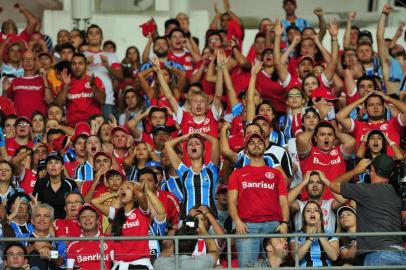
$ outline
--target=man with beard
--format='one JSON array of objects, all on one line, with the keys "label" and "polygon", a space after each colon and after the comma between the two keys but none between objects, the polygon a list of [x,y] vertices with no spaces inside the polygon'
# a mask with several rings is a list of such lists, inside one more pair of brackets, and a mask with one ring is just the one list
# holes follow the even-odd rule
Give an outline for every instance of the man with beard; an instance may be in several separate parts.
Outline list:
[{"label": "man with beard", "polygon": [[77,123],[86,121],[93,115],[101,114],[101,105],[103,105],[106,99],[106,95],[103,83],[100,79],[93,74],[90,76],[86,75],[87,64],[85,55],[78,53],[73,56],[71,61],[72,71],[72,76],[66,68],[61,74],[63,82],[61,89],[54,101],[57,105],[62,106],[66,103],[66,113],[68,125],[74,127]]},{"label": "man with beard", "polygon": [[[335,194],[336,199],[329,199],[325,200],[321,198],[325,190],[325,186],[328,186],[330,182],[326,177],[323,172],[319,171],[308,171],[304,177],[303,181],[298,185],[289,191],[288,198],[291,214],[294,215],[294,220],[295,230],[300,230],[302,227],[302,213],[305,206],[308,201],[316,201],[321,207],[323,211],[323,220],[325,229],[331,231],[335,231],[336,225],[336,218],[335,211],[346,201],[340,196]],[[304,187],[307,190],[309,197],[307,201],[302,201],[297,198]]]},{"label": "man with beard", "polygon": [[[355,140],[351,135],[341,132],[336,131],[334,127],[329,122],[321,121],[313,131],[306,131],[297,135],[296,142],[297,150],[300,160],[300,164],[303,174],[310,170],[318,170],[323,172],[329,181],[333,181],[337,177],[346,172],[346,162],[345,160],[350,158],[353,152],[355,144]],[[329,199],[333,197],[329,189],[326,189],[322,197],[324,199]],[[307,199],[307,192],[305,192],[301,198],[303,200]],[[337,139],[342,143],[339,146],[335,145],[336,139]]]},{"label": "man with beard", "polygon": [[[264,138],[260,134],[254,133],[247,136],[245,140],[245,146],[250,160],[250,164],[233,172],[229,178],[228,197],[228,211],[235,225],[237,234],[258,233],[266,233],[278,231],[281,233],[287,233],[288,229],[289,215],[289,209],[285,179],[281,172],[266,165],[264,160],[265,144]],[[238,255],[239,267],[245,267],[249,262],[257,260],[260,249],[260,239],[256,238],[248,239],[236,239],[236,244]]]},{"label": "man with beard", "polygon": [[[400,141],[400,132],[405,125],[406,121],[406,103],[390,97],[379,91],[374,91],[345,107],[336,114],[336,118],[339,123],[355,137],[356,141],[356,147],[357,149],[363,138],[368,132],[375,129],[380,130],[387,135],[390,140],[399,145]],[[363,103],[369,120],[365,121],[354,120],[349,117],[350,112],[356,108]],[[400,111],[397,117],[392,118],[389,120],[384,120],[384,102],[391,104]],[[386,148],[388,155],[393,156],[393,152],[390,146]]]},{"label": "man with beard", "polygon": [[281,267],[288,266],[286,262],[289,250],[288,249],[288,243],[286,238],[265,238],[263,241],[263,246],[267,254],[267,258],[260,262],[251,263],[246,266],[249,268],[277,268]]}]

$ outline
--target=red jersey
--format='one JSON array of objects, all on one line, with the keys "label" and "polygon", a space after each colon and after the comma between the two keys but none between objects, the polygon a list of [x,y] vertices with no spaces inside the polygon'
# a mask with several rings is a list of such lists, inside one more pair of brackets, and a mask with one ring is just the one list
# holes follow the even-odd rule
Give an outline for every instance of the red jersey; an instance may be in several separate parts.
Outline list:
[{"label": "red jersey", "polygon": [[185,68],[187,77],[190,78],[192,74],[193,70],[193,59],[191,54],[189,51],[185,51],[182,53],[178,54],[174,52],[172,51],[174,50],[169,50],[168,54],[167,55],[167,59],[174,62],[181,64]]},{"label": "red jersey", "polygon": [[[377,129],[381,131],[387,135],[390,140],[394,142],[398,145],[400,144],[400,130],[406,125],[400,120],[401,113],[398,116],[389,120],[383,120],[377,123],[372,123],[368,121],[351,120],[352,122],[350,131],[355,138],[356,142],[356,148],[357,150],[362,140],[362,136],[367,134],[371,130]],[[388,144],[387,149],[387,154],[393,157],[393,152],[390,146]]]},{"label": "red jersey", "polygon": [[[68,126],[69,125],[73,127],[79,122],[84,122],[88,120],[92,115],[96,115],[101,114],[100,104],[97,103],[94,97],[93,91],[90,85],[90,76],[83,76],[83,78],[78,80],[78,79],[73,78],[70,85],[68,92],[66,106],[66,114]],[[105,92],[104,86],[100,78],[96,76],[95,81],[96,87],[104,92]],[[62,90],[64,86],[62,84],[61,88]]]},{"label": "red jersey", "polygon": [[204,69],[204,70],[199,81],[202,84],[203,90],[206,94],[210,96],[214,96],[215,90],[215,83],[207,81],[206,79],[207,69],[207,65],[203,64],[205,63],[202,61],[198,61],[200,62],[196,63],[195,67],[192,73],[193,75],[198,72],[198,71],[202,65],[205,65]]},{"label": "red jersey", "polygon": [[243,135],[244,128],[243,121],[241,115],[240,115],[233,118],[231,125],[229,140],[229,144],[231,149],[235,152],[239,152],[244,146],[244,133]]},{"label": "red jersey", "polygon": [[[110,241],[104,241],[104,259],[101,258],[100,251],[100,241],[73,241],[68,245],[67,250],[67,259],[66,268],[70,268],[74,269],[74,265],[75,266],[82,270],[89,270],[100,269],[100,262],[103,261],[104,263],[104,269],[109,270],[111,264],[112,258],[111,254],[113,250],[113,243]],[[100,234],[97,234],[96,237],[100,236]],[[82,235],[79,236],[83,237]]]},{"label": "red jersey", "polygon": [[261,94],[262,99],[270,100],[275,110],[279,112],[286,112],[287,107],[286,100],[286,92],[282,85],[280,84],[279,80],[272,80],[271,76],[270,76],[263,70],[257,74],[256,87]]},{"label": "red jersey", "polygon": [[53,223],[53,225],[55,232],[56,237],[60,237],[64,236],[69,237],[79,237],[81,233],[81,231],[80,226],[77,219],[56,219]]},{"label": "red jersey", "polygon": [[68,177],[72,178],[74,176],[74,172],[76,168],[79,164],[80,164],[82,163],[77,160],[75,160],[71,162],[65,162],[64,165],[66,170],[68,174]]},{"label": "red jersey", "polygon": [[8,98],[1,96],[0,97],[0,111],[1,111],[7,116],[11,114],[16,114],[15,108],[13,102]]},{"label": "red jersey", "polygon": [[[95,191],[93,195],[93,198],[96,198],[104,194],[108,193],[108,190],[106,186],[100,180],[101,184],[100,182],[96,187]],[[80,190],[81,194],[85,196],[89,191],[93,181],[83,181],[81,185]]]},{"label": "red jersey", "polygon": [[[149,258],[150,253],[149,248],[148,240],[140,240],[138,241],[117,241],[113,242],[114,254],[114,260],[128,262],[143,258]],[[122,236],[148,236],[148,232],[150,223],[150,218],[148,214],[142,212],[139,208],[136,208],[126,214],[126,219],[122,231]],[[118,209],[114,209],[117,210],[113,214],[108,217],[113,220],[117,213]]]},{"label": "red jersey", "polygon": [[[16,141],[15,137],[11,137],[13,138],[6,138],[6,148],[8,156],[12,157],[13,156],[14,156],[16,152],[22,145],[18,144]],[[27,146],[30,148],[32,148],[34,145],[32,141],[30,139],[26,145]]]},{"label": "red jersey", "polygon": [[249,70],[245,70],[238,66],[231,71],[230,70],[230,75],[237,95],[241,93],[243,91],[248,89],[251,74]]},{"label": "red jersey", "polygon": [[19,116],[24,116],[30,118],[35,111],[39,111],[45,115],[46,110],[45,95],[45,87],[44,82],[42,77],[38,75],[31,77],[22,77],[14,78],[11,83],[11,87],[8,91],[8,95],[14,102],[16,113]]},{"label": "red jersey", "polygon": [[163,205],[165,209],[166,215],[166,221],[172,223],[170,224],[175,225],[179,224],[180,209],[180,205],[178,199],[170,192],[160,190],[156,192],[159,199]]},{"label": "red jersey", "polygon": [[282,221],[282,212],[279,200],[279,196],[287,196],[286,182],[281,172],[268,166],[255,167],[250,165],[235,170],[230,176],[228,190],[238,190],[238,196],[237,202],[238,210],[238,215],[243,222],[254,222],[277,221]]},{"label": "red jersey", "polygon": [[[325,173],[326,177],[331,181],[335,179],[346,172],[346,161],[342,152],[341,148],[338,146],[334,146],[329,152],[325,152],[321,151],[318,147],[312,145],[311,149],[307,156],[301,157],[300,161],[301,171],[304,176],[308,170],[319,170]],[[334,198],[330,190],[326,187],[324,192],[322,198],[326,200]],[[301,200],[307,200],[307,193],[302,194]]]},{"label": "red jersey", "polygon": [[24,189],[25,193],[30,194],[32,194],[33,190],[34,187],[37,180],[37,173],[35,170],[31,169],[24,169],[24,171],[23,175],[19,176],[22,178],[19,183],[20,188]]},{"label": "red jersey", "polygon": [[[297,75],[289,73],[288,76],[284,82],[282,82],[282,87],[284,87],[286,91],[287,90],[294,86],[298,86],[300,89],[302,84],[302,79]],[[330,89],[331,87],[331,82],[328,81],[324,74],[323,72],[318,78],[319,82],[320,82],[320,86],[325,88]]]}]

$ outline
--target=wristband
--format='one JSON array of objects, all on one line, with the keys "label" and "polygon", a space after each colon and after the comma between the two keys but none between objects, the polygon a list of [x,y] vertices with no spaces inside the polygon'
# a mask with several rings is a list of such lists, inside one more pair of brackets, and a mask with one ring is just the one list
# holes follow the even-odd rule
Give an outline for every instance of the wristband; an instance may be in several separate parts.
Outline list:
[{"label": "wristband", "polygon": [[392,141],[391,141],[389,144],[389,146],[392,146],[396,143]]},{"label": "wristband", "polygon": [[284,224],[288,225],[289,224],[288,221],[280,221],[280,224]]}]

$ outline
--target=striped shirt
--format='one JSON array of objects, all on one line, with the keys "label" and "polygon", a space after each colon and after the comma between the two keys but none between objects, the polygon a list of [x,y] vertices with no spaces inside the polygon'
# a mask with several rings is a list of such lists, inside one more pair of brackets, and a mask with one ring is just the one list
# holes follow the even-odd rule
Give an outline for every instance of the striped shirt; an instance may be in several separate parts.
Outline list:
[{"label": "striped shirt", "polygon": [[[310,248],[307,252],[303,258],[299,263],[300,267],[315,267],[328,266],[332,266],[332,262],[328,257],[322,246],[319,241],[318,238],[314,238],[314,240],[313,240]],[[299,240],[299,245],[304,245],[306,238],[304,237],[300,237]],[[327,237],[329,242],[336,241],[338,241],[338,237]],[[295,242],[294,238],[289,242]],[[326,230],[326,233],[330,232]]]},{"label": "striped shirt", "polygon": [[89,161],[87,161],[80,163],[75,169],[73,179],[76,181],[92,181],[94,178],[94,174],[92,166]]},{"label": "striped shirt", "polygon": [[184,197],[182,183],[182,182],[179,176],[174,176],[168,175],[168,178],[161,183],[161,190],[171,192],[182,204]]},{"label": "striped shirt", "polygon": [[187,167],[185,164],[181,163],[177,169],[177,173],[181,179],[182,187],[184,191],[183,208],[183,214],[187,215],[192,208],[197,204],[200,204],[210,206],[215,209],[215,193],[217,185],[218,179],[218,167],[211,162],[206,165],[204,164],[200,172],[198,173],[193,172],[192,167]]},{"label": "striped shirt", "polygon": [[[234,166],[237,170],[237,168],[242,168],[250,164],[250,159],[247,154],[244,153],[244,150],[242,150],[238,153],[237,157],[237,161]],[[280,166],[280,164],[278,160],[274,155],[270,154],[265,156],[264,157],[265,164],[269,167],[273,167]]]}]

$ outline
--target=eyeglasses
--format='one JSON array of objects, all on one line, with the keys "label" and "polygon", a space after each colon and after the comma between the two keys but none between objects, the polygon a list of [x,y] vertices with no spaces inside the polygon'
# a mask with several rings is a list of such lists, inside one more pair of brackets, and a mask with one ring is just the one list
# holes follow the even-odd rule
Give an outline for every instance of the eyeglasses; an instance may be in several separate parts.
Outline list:
[{"label": "eyeglasses", "polygon": [[66,204],[68,205],[72,205],[83,204],[83,202],[81,201],[67,201]]},{"label": "eyeglasses", "polygon": [[20,127],[27,127],[31,125],[28,123],[18,123],[17,126]]}]

